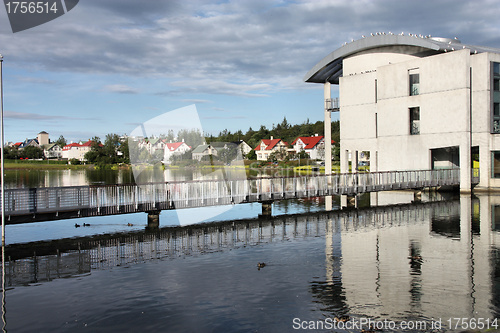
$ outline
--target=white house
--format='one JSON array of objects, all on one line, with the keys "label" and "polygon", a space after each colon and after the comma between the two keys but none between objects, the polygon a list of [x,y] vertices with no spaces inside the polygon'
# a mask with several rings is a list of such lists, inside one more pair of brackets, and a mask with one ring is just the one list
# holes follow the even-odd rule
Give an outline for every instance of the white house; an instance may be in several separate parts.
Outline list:
[{"label": "white house", "polygon": [[76,159],[82,161],[86,160],[85,159],[85,154],[91,150],[92,141],[88,140],[87,142],[83,143],[71,143],[67,145],[62,148],[62,158],[67,159]]},{"label": "white house", "polygon": [[[340,114],[340,125],[341,172],[348,172],[349,153],[354,166],[358,163],[358,152],[369,151],[371,171],[418,170],[460,167],[461,191],[470,191],[473,182],[478,184],[476,188],[500,188],[500,49],[463,44],[457,39],[385,34],[377,34],[345,45],[329,54],[308,72],[304,81],[325,84],[325,109],[329,110],[330,84],[339,84]],[[480,177],[473,177],[471,166],[478,166]]]},{"label": "white house", "polygon": [[195,159],[199,161],[205,156],[213,155],[216,156],[218,155],[217,149],[211,145],[209,144],[204,144],[196,147],[192,152],[192,157],[193,161]]},{"label": "white house", "polygon": [[311,159],[325,159],[325,151],[324,136],[319,136],[317,133],[315,136],[307,137],[299,137],[292,142],[293,151],[298,154],[303,150],[308,154]]},{"label": "white house", "polygon": [[166,164],[170,164],[170,158],[175,155],[181,155],[190,150],[192,148],[189,146],[184,142],[176,142],[174,143],[166,143],[164,149],[164,156],[163,163]]},{"label": "white house", "polygon": [[257,156],[257,160],[267,161],[272,152],[286,150],[288,146],[288,144],[282,140],[280,139],[274,139],[272,135],[270,139],[262,139],[258,146],[255,149]]},{"label": "white house", "polygon": [[51,144],[46,144],[42,145],[42,146],[44,153],[45,158],[49,159],[50,158],[61,158],[62,156],[62,149],[58,144],[54,143],[49,143]]}]

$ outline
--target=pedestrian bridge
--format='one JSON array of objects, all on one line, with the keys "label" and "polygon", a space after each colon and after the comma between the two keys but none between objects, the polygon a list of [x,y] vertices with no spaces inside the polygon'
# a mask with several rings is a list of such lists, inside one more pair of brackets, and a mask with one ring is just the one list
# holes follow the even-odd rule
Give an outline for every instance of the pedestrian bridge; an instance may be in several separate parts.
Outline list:
[{"label": "pedestrian bridge", "polygon": [[269,203],[275,200],[337,195],[353,195],[370,192],[449,186],[456,186],[460,184],[460,169],[441,169],[435,170],[401,171],[323,175],[314,175],[291,177],[265,177],[245,179],[201,180],[192,181],[92,186],[83,186],[5,189],[5,204],[6,224],[25,223],[73,218],[145,212],[156,215],[163,210],[258,202]]}]

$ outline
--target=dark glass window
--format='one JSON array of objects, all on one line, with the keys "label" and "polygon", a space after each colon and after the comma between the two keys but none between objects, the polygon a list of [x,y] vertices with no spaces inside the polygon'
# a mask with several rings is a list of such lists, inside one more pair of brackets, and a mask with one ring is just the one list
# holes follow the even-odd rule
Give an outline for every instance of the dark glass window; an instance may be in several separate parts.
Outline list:
[{"label": "dark glass window", "polygon": [[494,178],[500,178],[500,151],[492,151],[492,157],[491,155],[492,163],[492,173],[491,177]]},{"label": "dark glass window", "polygon": [[416,135],[420,134],[420,111],[419,107],[409,108],[410,116],[410,134],[412,135]]},{"label": "dark glass window", "polygon": [[419,95],[419,74],[417,73],[413,74],[409,74],[410,91],[409,94],[411,96]]}]

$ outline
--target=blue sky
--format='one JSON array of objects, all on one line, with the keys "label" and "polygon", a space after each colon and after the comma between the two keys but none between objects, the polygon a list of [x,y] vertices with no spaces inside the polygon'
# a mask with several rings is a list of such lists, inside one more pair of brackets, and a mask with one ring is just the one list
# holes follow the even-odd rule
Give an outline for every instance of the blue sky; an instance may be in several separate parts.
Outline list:
[{"label": "blue sky", "polygon": [[[390,0],[377,1],[361,0],[342,1],[300,0],[295,1],[255,0],[222,1],[124,0],[81,0],[73,10],[51,22],[13,34],[4,8],[0,8],[0,52],[4,57],[3,74],[6,141],[19,141],[35,137],[39,131],[49,131],[52,141],[62,135],[69,141],[86,140],[94,136],[104,137],[107,133],[128,134],[140,124],[171,110],[195,104],[205,132],[215,134],[226,128],[233,131],[272,125],[281,122],[284,115],[291,124],[321,120],[323,116],[323,86],[303,82],[303,77],[317,62],[344,43],[371,33],[392,31],[446,37],[458,37],[463,43],[500,48],[500,3],[496,1],[412,1]],[[339,91],[334,87],[332,92],[335,97]]]}]

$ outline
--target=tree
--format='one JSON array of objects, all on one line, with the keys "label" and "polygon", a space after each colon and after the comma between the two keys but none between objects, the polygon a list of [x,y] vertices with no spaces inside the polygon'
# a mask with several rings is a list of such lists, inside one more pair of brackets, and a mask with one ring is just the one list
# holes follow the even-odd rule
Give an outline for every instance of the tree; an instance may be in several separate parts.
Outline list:
[{"label": "tree", "polygon": [[247,159],[252,160],[257,160],[257,155],[254,149],[252,149],[246,156]]},{"label": "tree", "polygon": [[20,153],[17,147],[13,146],[5,146],[4,149],[4,155],[5,159],[18,159],[20,155]]},{"label": "tree", "polygon": [[101,142],[99,137],[96,136],[92,138],[91,143],[91,147],[90,151],[85,154],[84,157],[88,162],[94,163],[98,163],[102,162],[102,157],[105,155],[101,146]]},{"label": "tree", "polygon": [[59,139],[56,141],[55,142],[58,146],[62,148],[67,145],[67,140],[62,136],[64,135],[60,135]]},{"label": "tree", "polygon": [[29,147],[25,147],[20,153],[20,156],[24,158],[35,159],[39,159],[44,157],[44,154],[42,149],[38,147],[32,146],[27,146]]}]

